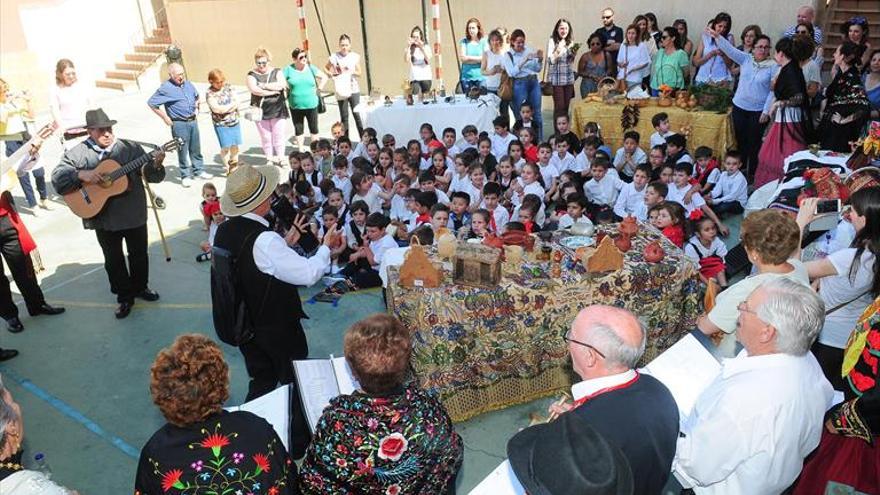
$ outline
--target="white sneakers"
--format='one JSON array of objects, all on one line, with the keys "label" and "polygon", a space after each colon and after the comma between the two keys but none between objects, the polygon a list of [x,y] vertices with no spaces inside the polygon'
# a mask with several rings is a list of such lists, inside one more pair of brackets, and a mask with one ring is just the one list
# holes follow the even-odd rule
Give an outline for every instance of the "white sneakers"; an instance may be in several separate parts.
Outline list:
[{"label": "white sneakers", "polygon": [[192,179],[188,177],[184,177],[183,179],[182,177],[181,183],[182,187],[187,188],[191,187],[192,183]]},{"label": "white sneakers", "polygon": [[195,175],[195,178],[206,180],[213,178],[213,175],[205,171],[201,171],[199,174]]}]

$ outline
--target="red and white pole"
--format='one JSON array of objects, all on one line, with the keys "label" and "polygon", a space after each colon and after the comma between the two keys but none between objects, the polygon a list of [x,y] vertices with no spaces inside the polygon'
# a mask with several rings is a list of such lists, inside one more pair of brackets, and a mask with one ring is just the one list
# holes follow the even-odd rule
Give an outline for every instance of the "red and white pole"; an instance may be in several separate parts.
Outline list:
[{"label": "red and white pole", "polygon": [[297,7],[299,19],[298,20],[302,42],[302,47],[307,53],[309,50],[309,43],[306,25],[306,15],[304,7],[304,0],[296,0]]},{"label": "red and white pole", "polygon": [[435,60],[434,77],[438,82],[440,89],[444,88],[442,73],[441,35],[440,26],[440,7],[439,0],[431,0],[432,14],[432,26],[434,33],[433,51]]}]

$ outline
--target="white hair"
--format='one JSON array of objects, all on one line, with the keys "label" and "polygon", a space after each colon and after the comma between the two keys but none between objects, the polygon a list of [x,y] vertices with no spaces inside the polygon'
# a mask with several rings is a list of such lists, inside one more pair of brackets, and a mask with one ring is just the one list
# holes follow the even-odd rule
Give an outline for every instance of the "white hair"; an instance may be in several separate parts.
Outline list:
[{"label": "white hair", "polygon": [[605,357],[607,368],[618,368],[633,369],[642,357],[646,344],[646,335],[645,328],[637,319],[641,337],[637,346],[633,346],[623,340],[613,328],[603,323],[591,323],[584,334],[589,336],[589,343],[598,349]]},{"label": "white hair", "polygon": [[8,439],[6,432],[10,424],[19,420],[20,419],[14,408],[3,399],[5,395],[5,388],[2,382],[2,375],[0,375],[0,451],[4,448]]},{"label": "white hair", "polygon": [[766,300],[756,310],[757,318],[776,328],[776,350],[781,353],[797,356],[806,354],[823,326],[825,317],[825,304],[815,291],[809,287],[785,277],[781,277],[758,287],[765,291]]},{"label": "white hair", "polygon": [[172,73],[173,69],[178,68],[182,70],[184,70],[183,66],[179,63],[175,62],[171,62],[167,67],[167,70],[170,76]]}]

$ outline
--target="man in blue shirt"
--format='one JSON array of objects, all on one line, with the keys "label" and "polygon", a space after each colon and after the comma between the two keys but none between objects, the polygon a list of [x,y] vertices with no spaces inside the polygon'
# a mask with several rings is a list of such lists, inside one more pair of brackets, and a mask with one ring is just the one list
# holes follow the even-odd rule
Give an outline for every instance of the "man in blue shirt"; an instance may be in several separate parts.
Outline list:
[{"label": "man in blue shirt", "polygon": [[209,179],[213,177],[203,170],[203,160],[200,148],[200,140],[197,119],[199,95],[194,85],[186,79],[184,68],[179,64],[173,63],[168,66],[169,79],[161,84],[148,101],[150,108],[171,128],[172,136],[181,138],[184,144],[178,152],[179,168],[183,187],[190,187],[193,177],[204,179]]}]

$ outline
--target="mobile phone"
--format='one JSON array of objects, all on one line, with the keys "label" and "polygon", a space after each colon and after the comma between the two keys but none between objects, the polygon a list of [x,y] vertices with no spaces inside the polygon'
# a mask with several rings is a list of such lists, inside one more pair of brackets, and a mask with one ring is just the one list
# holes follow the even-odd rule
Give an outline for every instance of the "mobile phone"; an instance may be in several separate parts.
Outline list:
[{"label": "mobile phone", "polygon": [[828,200],[821,200],[817,202],[815,214],[836,213],[840,212],[841,208],[841,203],[840,199],[830,199]]}]

